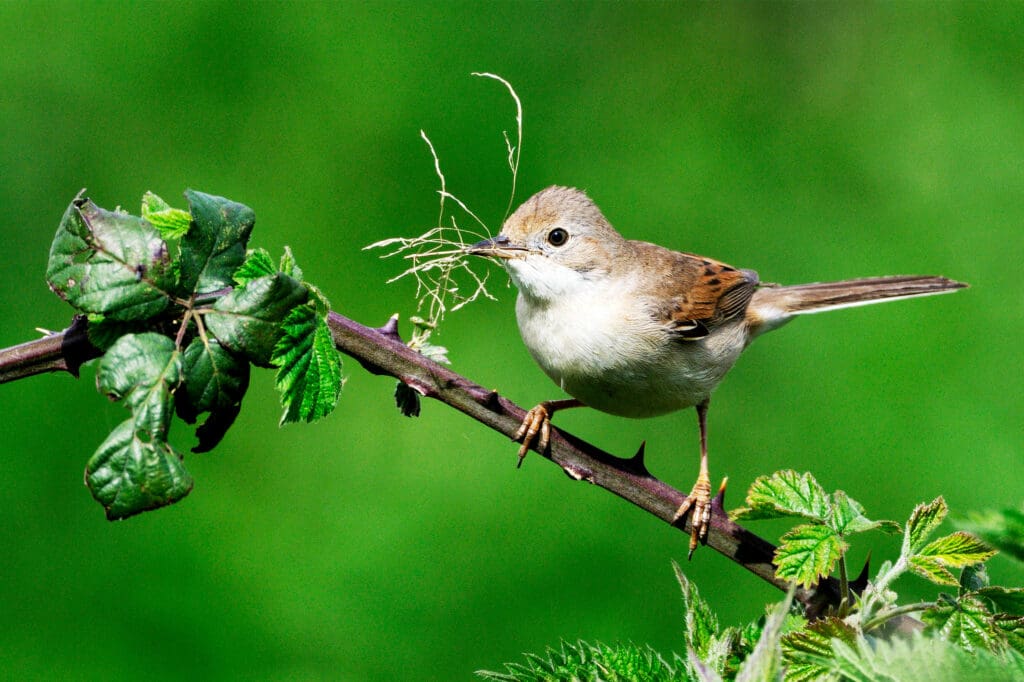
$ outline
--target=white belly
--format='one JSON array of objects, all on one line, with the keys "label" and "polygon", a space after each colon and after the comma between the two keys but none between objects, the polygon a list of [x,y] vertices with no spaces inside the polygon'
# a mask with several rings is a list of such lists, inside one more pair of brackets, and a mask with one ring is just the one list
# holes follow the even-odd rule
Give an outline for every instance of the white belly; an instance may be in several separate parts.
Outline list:
[{"label": "white belly", "polygon": [[674,338],[644,310],[617,305],[615,296],[602,296],[598,293],[588,300],[573,296],[573,306],[555,300],[544,304],[532,302],[521,294],[517,300],[517,317],[523,340],[537,363],[561,388],[590,407],[613,414],[631,417],[650,417],[694,406],[705,400],[731,367],[744,347],[744,329],[741,322],[717,330],[712,337],[697,341],[681,341]]}]

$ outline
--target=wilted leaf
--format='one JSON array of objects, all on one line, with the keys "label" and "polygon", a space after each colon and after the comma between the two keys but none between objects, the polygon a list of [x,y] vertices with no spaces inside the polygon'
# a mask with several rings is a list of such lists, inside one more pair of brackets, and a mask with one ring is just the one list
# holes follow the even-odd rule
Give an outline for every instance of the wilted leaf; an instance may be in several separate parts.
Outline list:
[{"label": "wilted leaf", "polygon": [[107,211],[98,207],[87,199],[77,198],[68,206],[51,246],[46,276],[49,286],[57,295],[82,312],[102,315],[112,320],[139,320],[151,318],[164,310],[170,303],[169,291],[174,287],[174,275],[166,245],[155,228],[143,219],[123,213]]}]

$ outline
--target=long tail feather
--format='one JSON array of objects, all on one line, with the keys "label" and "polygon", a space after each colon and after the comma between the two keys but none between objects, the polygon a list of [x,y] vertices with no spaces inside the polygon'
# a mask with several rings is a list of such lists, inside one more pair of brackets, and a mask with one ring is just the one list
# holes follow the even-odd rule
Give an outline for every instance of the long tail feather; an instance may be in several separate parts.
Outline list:
[{"label": "long tail feather", "polygon": [[767,331],[783,324],[798,315],[872,304],[886,301],[947,293],[966,287],[967,284],[939,276],[887,276],[791,286],[764,287],[756,291],[747,311],[748,321],[760,331]]}]

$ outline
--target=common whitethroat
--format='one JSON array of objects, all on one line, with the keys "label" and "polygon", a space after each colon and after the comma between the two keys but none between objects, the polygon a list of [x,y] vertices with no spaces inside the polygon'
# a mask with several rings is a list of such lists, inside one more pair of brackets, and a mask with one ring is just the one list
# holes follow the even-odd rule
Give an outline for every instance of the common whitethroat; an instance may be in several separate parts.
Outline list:
[{"label": "common whitethroat", "polygon": [[707,445],[707,411],[712,392],[753,339],[788,322],[797,315],[954,291],[967,285],[940,276],[891,276],[789,286],[762,284],[754,270],[738,269],[715,260],[621,237],[584,191],[554,185],[532,196],[507,219],[498,235],[467,248],[469,254],[501,259],[519,292],[515,310],[522,339],[537,363],[572,399],[544,401],[529,411],[515,438],[522,441],[520,461],[539,434],[538,450],[546,450],[550,434],[550,419],[555,410],[585,406],[615,415],[638,418],[651,417],[696,406],[700,433],[700,470],[691,492],[675,514],[675,523],[691,513],[690,556],[699,542],[706,542],[712,511]]}]

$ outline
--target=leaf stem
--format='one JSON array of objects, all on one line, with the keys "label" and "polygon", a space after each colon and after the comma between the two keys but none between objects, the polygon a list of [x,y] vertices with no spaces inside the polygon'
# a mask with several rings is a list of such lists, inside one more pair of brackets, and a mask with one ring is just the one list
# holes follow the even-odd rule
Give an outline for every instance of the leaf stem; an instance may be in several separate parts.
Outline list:
[{"label": "leaf stem", "polygon": [[879,613],[862,624],[862,631],[866,633],[890,620],[899,616],[922,611],[935,606],[937,602],[931,601],[923,601],[915,603],[904,605],[881,611]]}]

